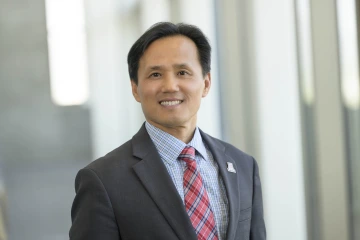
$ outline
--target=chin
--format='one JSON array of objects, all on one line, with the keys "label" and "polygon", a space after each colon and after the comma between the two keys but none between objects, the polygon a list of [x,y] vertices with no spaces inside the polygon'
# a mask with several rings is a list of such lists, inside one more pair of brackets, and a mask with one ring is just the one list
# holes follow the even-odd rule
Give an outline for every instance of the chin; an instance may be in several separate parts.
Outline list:
[{"label": "chin", "polygon": [[158,125],[171,128],[172,127],[177,127],[185,125],[184,121],[180,119],[165,119],[167,120],[157,121],[151,121],[154,123]]},{"label": "chin", "polygon": [[162,125],[169,127],[176,127],[184,125],[184,122],[182,121],[176,120],[172,120],[170,121],[164,121]]}]

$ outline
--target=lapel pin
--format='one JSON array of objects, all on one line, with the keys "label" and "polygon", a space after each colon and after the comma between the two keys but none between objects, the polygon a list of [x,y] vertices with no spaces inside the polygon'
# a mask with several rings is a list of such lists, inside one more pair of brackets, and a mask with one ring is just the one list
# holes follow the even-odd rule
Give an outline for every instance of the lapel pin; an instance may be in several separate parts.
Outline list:
[{"label": "lapel pin", "polygon": [[229,162],[227,162],[227,168],[228,172],[236,173],[236,171],[233,165],[233,163]]}]

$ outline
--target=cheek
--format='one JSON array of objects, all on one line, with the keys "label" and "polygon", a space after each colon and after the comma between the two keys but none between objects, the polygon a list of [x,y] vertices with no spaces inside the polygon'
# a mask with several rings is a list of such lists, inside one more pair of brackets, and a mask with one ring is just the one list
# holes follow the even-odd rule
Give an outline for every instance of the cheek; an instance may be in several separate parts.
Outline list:
[{"label": "cheek", "polygon": [[144,85],[143,87],[142,85],[140,89],[139,87],[139,91],[141,98],[142,99],[148,99],[155,96],[155,92],[153,87],[151,86]]},{"label": "cheek", "polygon": [[197,88],[195,88],[191,89],[191,94],[194,99],[194,100],[198,101],[202,100],[200,99],[205,96],[205,91],[203,87],[204,86],[197,86]]},{"label": "cheek", "polygon": [[150,113],[155,111],[157,107],[158,103],[157,98],[157,93],[156,88],[153,87],[155,86],[146,86],[141,89],[141,97],[140,95],[141,100],[142,108]]},{"label": "cheek", "polygon": [[197,96],[202,94],[205,87],[203,82],[201,81],[203,80],[193,80],[186,83],[187,84],[182,85],[182,87],[181,89],[183,90],[184,94],[185,92],[193,96]]}]

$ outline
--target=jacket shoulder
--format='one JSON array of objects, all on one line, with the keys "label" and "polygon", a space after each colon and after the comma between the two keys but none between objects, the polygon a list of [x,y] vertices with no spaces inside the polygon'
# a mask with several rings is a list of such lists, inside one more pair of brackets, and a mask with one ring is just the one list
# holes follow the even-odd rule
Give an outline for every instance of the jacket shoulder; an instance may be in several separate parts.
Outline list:
[{"label": "jacket shoulder", "polygon": [[111,151],[105,155],[95,160],[86,166],[85,169],[90,169],[101,175],[107,173],[114,171],[116,169],[122,169],[131,167],[133,164],[137,162],[137,161],[132,155],[132,145],[131,140],[129,140],[117,148]]}]

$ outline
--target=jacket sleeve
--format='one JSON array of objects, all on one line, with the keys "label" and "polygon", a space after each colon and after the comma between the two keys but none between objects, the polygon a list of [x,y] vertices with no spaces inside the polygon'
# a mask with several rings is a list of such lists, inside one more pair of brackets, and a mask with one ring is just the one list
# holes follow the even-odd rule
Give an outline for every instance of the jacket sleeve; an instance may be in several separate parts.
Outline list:
[{"label": "jacket sleeve", "polygon": [[76,177],[75,184],[76,195],[72,207],[71,211],[72,225],[69,234],[70,240],[121,240],[113,209],[109,197],[103,184],[97,174],[93,170],[85,168],[79,171]]},{"label": "jacket sleeve", "polygon": [[250,239],[253,240],[266,240],[266,231],[264,219],[263,208],[262,194],[261,185],[258,166],[255,160],[254,159],[253,178],[253,194],[252,215],[251,224],[250,235]]}]

